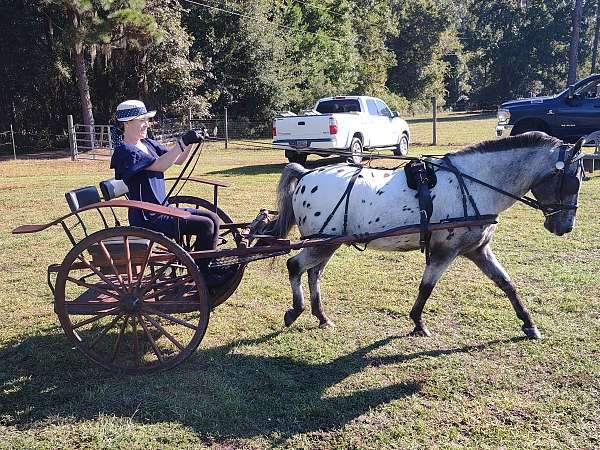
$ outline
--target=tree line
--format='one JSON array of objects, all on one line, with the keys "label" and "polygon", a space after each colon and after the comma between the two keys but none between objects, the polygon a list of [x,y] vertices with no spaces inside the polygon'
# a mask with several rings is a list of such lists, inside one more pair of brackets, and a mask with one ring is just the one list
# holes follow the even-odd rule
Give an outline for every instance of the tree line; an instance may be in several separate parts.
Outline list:
[{"label": "tree line", "polygon": [[432,95],[448,108],[491,108],[506,99],[557,92],[578,76],[594,71],[597,57],[599,0],[252,0],[0,0],[0,132],[12,123],[17,131],[39,147],[54,145],[65,127],[65,115],[74,114],[76,122],[105,124],[110,120],[118,103],[128,98],[140,98],[163,117],[185,117],[191,108],[198,117],[220,114],[226,105],[232,116],[269,121],[278,111],[308,109],[318,97],[340,94],[361,94],[382,97],[392,108],[407,112],[427,109]]}]

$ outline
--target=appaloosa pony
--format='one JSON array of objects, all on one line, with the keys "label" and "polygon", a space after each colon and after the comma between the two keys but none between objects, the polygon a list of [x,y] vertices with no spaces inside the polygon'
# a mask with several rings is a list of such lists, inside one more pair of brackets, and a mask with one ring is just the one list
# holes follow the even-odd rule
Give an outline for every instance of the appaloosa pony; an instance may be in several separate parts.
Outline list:
[{"label": "appaloosa pony", "polygon": [[[544,227],[559,236],[571,231],[574,225],[580,185],[583,174],[580,151],[582,140],[573,146],[542,133],[534,132],[513,137],[483,142],[434,161],[438,184],[430,190],[434,205],[431,223],[467,216],[498,215],[519,200],[541,210],[545,217]],[[367,168],[352,164],[339,164],[308,171],[298,164],[289,164],[284,168],[278,187],[279,216],[272,232],[279,237],[286,237],[295,223],[303,237],[347,235],[355,236],[357,241],[365,241],[365,236],[401,226],[420,223],[419,204],[414,190],[408,188],[405,171]],[[430,336],[422,318],[423,308],[435,285],[454,259],[459,255],[468,258],[508,296],[527,336],[535,339],[542,337],[509,277],[494,255],[489,244],[497,225],[490,224],[481,226],[453,228],[432,232],[430,242],[430,263],[426,265],[416,301],[410,313],[415,325],[412,335]],[[312,312],[319,320],[321,327],[333,326],[322,307],[319,282],[328,261],[340,245],[306,248],[286,261],[293,295],[293,308],[284,313],[285,326],[290,326],[305,309],[300,276],[308,270]],[[421,248],[418,234],[379,238],[368,242],[368,248],[395,251],[411,251]],[[346,193],[348,197],[347,208],[335,206]],[[530,190],[536,198],[522,197]],[[348,189],[352,177],[354,182],[352,189]]]}]

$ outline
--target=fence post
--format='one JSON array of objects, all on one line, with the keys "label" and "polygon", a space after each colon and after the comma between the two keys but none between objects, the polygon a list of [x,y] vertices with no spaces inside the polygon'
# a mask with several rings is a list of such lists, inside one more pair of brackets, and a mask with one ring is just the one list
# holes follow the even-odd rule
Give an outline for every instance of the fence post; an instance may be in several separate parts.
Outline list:
[{"label": "fence post", "polygon": [[73,116],[68,114],[67,118],[68,126],[68,130],[69,144],[71,156],[71,160],[74,161],[77,159],[77,145],[74,127],[73,122]]},{"label": "fence post", "polygon": [[432,98],[431,96],[432,106],[432,145],[437,145],[437,100],[435,96],[433,96]]},{"label": "fence post", "polygon": [[225,134],[225,149],[229,148],[228,147],[228,142],[229,138],[228,131],[228,109],[226,106],[224,109],[224,119],[225,125],[224,123],[225,130],[224,128]]},{"label": "fence post", "polygon": [[107,128],[108,142],[108,146],[111,150],[113,149],[112,136],[112,132],[111,125],[108,125]]},{"label": "fence post", "polygon": [[14,159],[17,160],[16,154],[16,150],[14,138],[14,133],[12,123],[10,125],[11,136],[12,144],[13,149]]},{"label": "fence post", "polygon": [[188,111],[189,129],[192,130],[192,108],[190,107],[189,106]]}]

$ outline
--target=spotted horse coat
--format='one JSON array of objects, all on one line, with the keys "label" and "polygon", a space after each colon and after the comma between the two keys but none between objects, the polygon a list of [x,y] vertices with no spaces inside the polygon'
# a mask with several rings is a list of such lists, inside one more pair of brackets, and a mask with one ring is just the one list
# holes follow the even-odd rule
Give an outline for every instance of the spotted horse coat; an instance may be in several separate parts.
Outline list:
[{"label": "spotted horse coat", "polygon": [[[419,234],[383,237],[369,240],[368,235],[408,225],[416,225],[420,222],[417,193],[408,187],[404,170],[362,168],[348,196],[347,221],[344,221],[345,205],[340,203],[359,167],[355,165],[339,164],[308,171],[298,164],[289,164],[284,168],[278,187],[278,217],[271,230],[273,235],[284,238],[296,224],[302,236],[327,235],[357,237],[355,241],[368,241],[368,247],[386,250],[407,251],[419,249]],[[466,202],[456,175],[438,167],[436,171],[437,185],[430,190],[433,201],[432,223],[475,215],[473,204],[477,205],[480,216],[496,216],[513,205],[518,198],[531,191],[540,204],[554,204],[561,201],[576,206],[579,192],[574,191],[564,198],[558,198],[561,176],[555,176],[563,146],[561,141],[541,133],[527,133],[522,135],[491,141],[486,141],[440,159],[438,165],[450,167],[511,194],[506,194],[465,179],[472,201]],[[417,298],[409,314],[415,325],[412,335],[426,336],[430,334],[422,319],[423,308],[437,282],[456,257],[463,256],[470,260],[507,295],[528,338],[540,338],[540,334],[509,276],[497,260],[490,246],[496,223],[431,231],[431,264],[425,266]],[[318,318],[321,326],[332,326],[321,305],[320,279],[327,264],[339,244],[304,248],[300,253],[288,259],[287,263],[293,298],[293,307],[284,314],[284,325],[290,326],[305,309],[301,276],[307,272],[312,313]],[[576,207],[545,215],[544,227],[553,234],[560,236],[571,231],[575,223]],[[583,174],[574,165],[565,170],[580,183]],[[569,150],[572,156],[580,151],[581,141]]]}]

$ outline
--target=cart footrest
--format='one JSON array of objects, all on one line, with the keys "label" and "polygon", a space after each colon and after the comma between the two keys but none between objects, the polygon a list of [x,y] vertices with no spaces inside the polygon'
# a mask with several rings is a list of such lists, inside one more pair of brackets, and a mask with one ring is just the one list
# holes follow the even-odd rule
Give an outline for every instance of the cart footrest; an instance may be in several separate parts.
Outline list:
[{"label": "cart footrest", "polygon": [[282,255],[290,253],[290,249],[283,249],[285,250],[272,251],[268,251],[246,255],[225,256],[212,259],[209,264],[209,268],[223,267],[227,267],[237,265],[247,264],[248,262],[271,258]]}]

